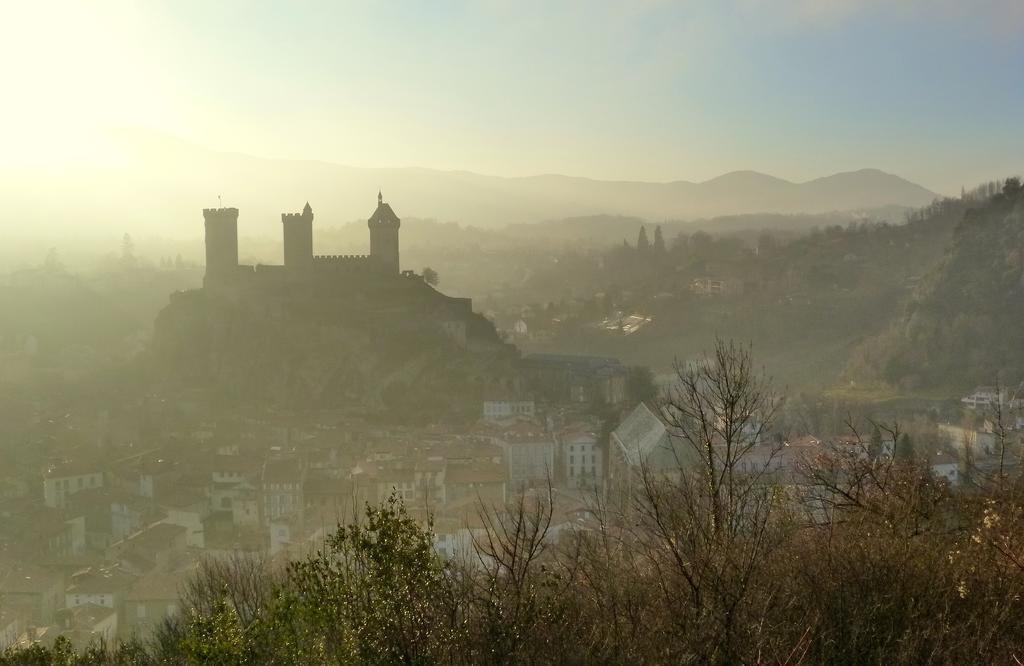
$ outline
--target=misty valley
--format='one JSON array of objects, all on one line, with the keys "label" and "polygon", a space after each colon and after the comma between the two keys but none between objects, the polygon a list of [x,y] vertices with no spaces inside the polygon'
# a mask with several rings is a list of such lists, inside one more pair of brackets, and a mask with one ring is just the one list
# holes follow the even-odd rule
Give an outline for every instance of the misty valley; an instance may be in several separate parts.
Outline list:
[{"label": "misty valley", "polygon": [[[247,239],[245,210],[220,207],[193,216],[205,235],[203,255],[124,236],[104,253],[66,265],[58,248],[7,272],[0,283],[2,371],[2,621],[9,662],[55,658],[241,662],[400,661],[482,661],[496,650],[513,661],[544,661],[554,636],[576,659],[733,661],[755,647],[783,659],[790,649],[830,662],[853,647],[875,655],[880,612],[916,636],[886,648],[909,659],[939,642],[950,656],[978,649],[924,630],[941,611],[949,622],[1014,623],[1022,518],[1016,498],[1022,444],[1024,359],[1015,333],[1024,321],[1024,187],[1012,178],[903,211],[902,220],[803,214],[660,223],[631,217],[577,218],[489,230],[398,216],[381,194],[369,221],[369,254],[343,253],[358,244],[356,225],[326,226],[311,207],[282,215],[281,242]],[[900,586],[926,608],[906,610],[890,590],[895,566]],[[635,612],[661,637],[655,644],[628,633]],[[776,627],[764,636],[750,622],[766,611]],[[854,610],[832,620],[835,603]],[[596,629],[613,620],[624,634]]]},{"label": "misty valley", "polygon": [[741,666],[1024,664],[1024,10],[1020,0],[549,2],[6,0],[0,13],[0,483],[0,666],[634,664]]}]

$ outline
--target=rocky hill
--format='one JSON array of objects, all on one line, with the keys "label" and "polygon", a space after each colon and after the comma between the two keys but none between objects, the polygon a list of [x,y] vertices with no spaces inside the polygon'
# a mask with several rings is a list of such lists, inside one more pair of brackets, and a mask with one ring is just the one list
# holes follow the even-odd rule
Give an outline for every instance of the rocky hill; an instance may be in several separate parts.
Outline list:
[{"label": "rocky hill", "polygon": [[391,421],[434,421],[467,418],[478,414],[480,393],[486,383],[507,373],[517,352],[501,341],[490,322],[476,313],[467,321],[467,344],[458,344],[437,328],[428,316],[413,316],[403,307],[371,309],[350,298],[330,303],[305,301],[283,302],[272,299],[228,299],[203,290],[178,293],[157,318],[148,360],[155,375],[174,388],[204,388],[228,404],[256,404],[293,409],[338,409],[371,417],[386,414]]}]

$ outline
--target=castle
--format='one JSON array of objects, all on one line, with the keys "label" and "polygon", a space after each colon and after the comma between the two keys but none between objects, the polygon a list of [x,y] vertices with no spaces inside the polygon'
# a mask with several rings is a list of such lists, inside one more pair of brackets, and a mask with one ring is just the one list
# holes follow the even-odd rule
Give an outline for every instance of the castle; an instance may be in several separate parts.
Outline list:
[{"label": "castle", "polygon": [[313,250],[313,211],[308,201],[300,213],[282,213],[283,265],[240,265],[238,245],[238,208],[204,208],[206,255],[206,271],[203,290],[208,298],[219,302],[230,301],[271,316],[306,322],[355,322],[385,332],[433,329],[441,333],[463,349],[491,350],[505,347],[490,322],[472,311],[471,299],[451,297],[438,292],[413,271],[400,269],[399,237],[400,219],[379,192],[377,206],[367,222],[370,234],[370,253],[366,255],[314,255]]},{"label": "castle", "polygon": [[[238,222],[239,210],[235,208],[204,208],[206,255],[206,273],[203,286],[209,289],[237,288],[242,285],[246,277],[261,274],[270,274],[293,281],[309,281],[328,274],[346,273],[383,280],[400,275],[399,250],[399,230],[401,221],[379,191],[377,208],[368,220],[370,235],[370,255],[313,255],[313,210],[307,201],[301,213],[283,213],[281,217],[283,230],[284,262],[282,266],[243,266],[239,264],[238,241]],[[411,272],[405,272],[404,277],[415,277]]]}]

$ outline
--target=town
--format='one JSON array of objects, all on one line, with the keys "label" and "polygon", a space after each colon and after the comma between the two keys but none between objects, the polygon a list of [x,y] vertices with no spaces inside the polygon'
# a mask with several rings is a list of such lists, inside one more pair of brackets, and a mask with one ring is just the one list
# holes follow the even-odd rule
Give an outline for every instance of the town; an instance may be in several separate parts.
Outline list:
[{"label": "town", "polygon": [[[146,394],[120,404],[63,404],[56,400],[10,406],[30,427],[24,432],[36,457],[8,452],[0,464],[0,565],[0,649],[68,636],[76,647],[149,634],[163,622],[182,613],[181,591],[204,561],[242,557],[285,563],[316,550],[338,525],[358,518],[363,508],[397,496],[422,525],[431,527],[435,551],[444,558],[465,558],[485,532],[487,511],[504,511],[514,496],[537,495],[551,500],[554,518],[545,538],[553,541],[594,527],[595,506],[624,498],[627,486],[649,469],[676,475],[684,446],[660,402],[658,387],[650,374],[613,358],[534,352],[517,356],[498,376],[488,378],[475,404],[476,415],[465,424],[395,425],[341,408],[303,411],[240,405],[226,410],[208,389]],[[750,450],[742,464],[765,471],[773,484],[798,490],[807,485],[807,467],[824,456],[880,460],[919,457],[933,477],[955,488],[972,475],[987,477],[1019,469],[1024,396],[1007,387],[982,387],[959,400],[959,419],[927,425],[931,438],[914,446],[908,433],[886,428],[867,433],[750,427]],[[246,298],[230,280],[238,269],[220,267],[211,259],[205,290],[231,290],[230,299]],[[397,239],[394,235],[394,277],[371,271],[368,278],[419,282],[417,275],[397,275]],[[466,353],[465,327],[460,327],[454,345]],[[216,243],[238,234],[215,229]],[[337,288],[349,288],[352,272],[346,271]],[[290,281],[310,280],[312,273],[301,272]]]}]

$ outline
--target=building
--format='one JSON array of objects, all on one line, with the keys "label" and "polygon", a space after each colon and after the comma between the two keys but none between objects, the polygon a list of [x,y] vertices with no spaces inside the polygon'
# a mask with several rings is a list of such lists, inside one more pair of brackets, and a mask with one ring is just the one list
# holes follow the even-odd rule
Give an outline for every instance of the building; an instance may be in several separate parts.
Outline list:
[{"label": "building", "polygon": [[520,362],[520,367],[535,393],[555,403],[582,403],[601,402],[611,405],[619,405],[625,401],[627,369],[619,360],[613,358],[564,354],[535,353],[524,356]]},{"label": "building", "polygon": [[185,487],[180,487],[174,492],[162,495],[158,504],[167,515],[162,522],[183,527],[187,530],[186,543],[188,547],[201,548],[205,547],[205,531],[204,522],[209,514],[209,502],[207,497],[199,491]]},{"label": "building", "polygon": [[961,402],[966,408],[974,410],[982,410],[991,408],[998,404],[1011,409],[1020,409],[1024,404],[1024,398],[1019,398],[1015,396],[1010,396],[1008,390],[1004,387],[981,386],[977,388],[970,394],[961,398]]},{"label": "building", "polygon": [[599,441],[598,435],[592,431],[584,429],[570,429],[559,436],[566,486],[572,489],[595,489],[601,486],[604,476],[604,456]]},{"label": "building", "polygon": [[966,427],[948,424],[939,424],[939,433],[944,437],[954,450],[967,454],[975,459],[990,456],[996,454],[996,439],[993,433]]},{"label": "building", "polygon": [[47,625],[53,622],[57,610],[64,607],[64,577],[61,573],[44,568],[19,558],[12,560],[0,560],[0,600],[5,609],[19,609],[28,623],[39,626]]},{"label": "building", "polygon": [[[368,220],[370,252],[366,255],[316,255],[313,249],[313,211],[308,201],[300,213],[282,213],[284,260],[282,265],[239,265],[237,208],[203,209],[207,260],[203,291],[233,300],[269,299],[287,302],[290,310],[296,312],[358,311],[360,316],[373,320],[389,320],[389,315],[403,315],[407,325],[416,328],[430,328],[446,337],[458,348],[473,351],[508,350],[489,321],[473,312],[471,299],[450,297],[438,292],[412,271],[400,271],[400,219],[379,192],[377,207]],[[173,295],[172,300],[188,300],[188,292]]]},{"label": "building", "polygon": [[117,568],[106,568],[108,569],[90,570],[72,577],[72,582],[65,592],[64,608],[73,608],[86,605],[102,607],[119,611],[125,595],[135,578]]},{"label": "building", "polygon": [[118,634],[118,610],[105,606],[93,604],[82,604],[60,611],[60,618],[61,634],[70,640],[73,648],[80,651],[93,644],[114,644]]},{"label": "building", "polygon": [[945,451],[941,451],[932,456],[929,462],[929,468],[934,478],[946,480],[949,484],[954,486],[959,483],[960,467],[960,463],[957,457]]},{"label": "building", "polygon": [[505,397],[493,396],[483,401],[483,419],[490,421],[495,421],[518,417],[532,419],[536,413],[534,399],[525,397]]},{"label": "building", "polygon": [[122,635],[127,637],[134,636],[146,637],[166,619],[176,616],[180,611],[181,605],[179,599],[180,593],[189,576],[194,573],[194,569],[189,569],[179,572],[151,572],[142,576],[135,581],[130,590],[125,596],[122,629]]},{"label": "building", "polygon": [[67,499],[76,492],[87,489],[102,488],[104,479],[103,474],[99,465],[73,464],[61,465],[48,471],[44,477],[43,486],[44,505],[53,508],[64,508],[67,504]]},{"label": "building", "polygon": [[154,570],[167,571],[173,570],[186,561],[186,552],[189,529],[183,526],[164,523],[157,523],[111,546],[108,550],[108,557],[120,563],[125,569],[137,574],[143,574]]},{"label": "building", "polygon": [[300,462],[293,458],[272,458],[266,461],[262,473],[260,491],[262,499],[263,522],[265,524],[293,514],[301,514],[304,508],[303,489],[305,474]]},{"label": "building", "polygon": [[677,437],[671,434],[664,421],[644,403],[639,403],[611,433],[609,448],[609,476],[627,483],[637,474],[645,470],[665,477],[677,477],[693,460],[693,453],[688,446]]}]

